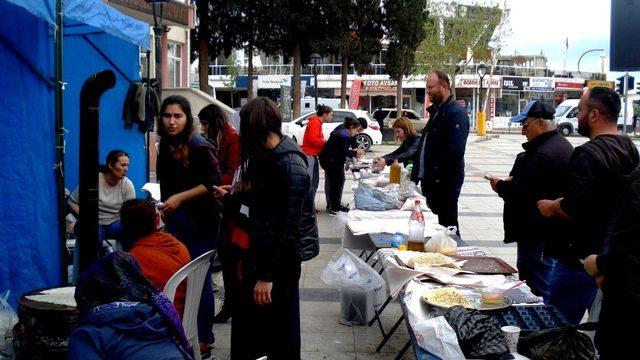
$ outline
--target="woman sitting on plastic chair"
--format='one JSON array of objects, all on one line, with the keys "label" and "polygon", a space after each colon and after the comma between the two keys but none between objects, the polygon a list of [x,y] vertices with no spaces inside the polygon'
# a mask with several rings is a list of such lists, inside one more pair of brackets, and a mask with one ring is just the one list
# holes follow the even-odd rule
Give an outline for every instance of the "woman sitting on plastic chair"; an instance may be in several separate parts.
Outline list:
[{"label": "woman sitting on plastic chair", "polygon": [[[143,273],[159,290],[163,290],[168,280],[179,270],[190,262],[191,258],[186,246],[169,233],[157,230],[160,222],[160,217],[154,203],[138,199],[126,201],[121,210],[121,220],[125,236],[131,240],[131,248],[125,248],[138,262]],[[174,304],[181,317],[183,313],[186,295],[186,284],[182,283],[177,289]]]},{"label": "woman sitting on plastic chair", "polygon": [[170,301],[143,275],[137,262],[131,255],[123,252],[116,252],[99,259],[80,275],[75,292],[75,298],[81,317],[79,326],[71,333],[68,343],[68,360],[118,359],[139,360],[153,359],[172,360],[191,359],[190,350],[178,315]]}]

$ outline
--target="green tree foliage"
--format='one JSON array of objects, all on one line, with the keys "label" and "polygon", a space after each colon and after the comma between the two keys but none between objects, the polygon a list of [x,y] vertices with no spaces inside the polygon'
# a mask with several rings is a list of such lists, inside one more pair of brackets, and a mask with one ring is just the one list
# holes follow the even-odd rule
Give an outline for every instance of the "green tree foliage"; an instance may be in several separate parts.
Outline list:
[{"label": "green tree foliage", "polygon": [[401,114],[402,104],[402,77],[414,74],[416,70],[416,50],[425,37],[425,27],[421,25],[426,22],[428,13],[425,8],[425,0],[384,0],[383,6],[385,19],[384,20],[386,32],[386,37],[389,42],[385,62],[386,71],[392,79],[397,81],[397,111]]},{"label": "green tree foliage", "polygon": [[380,51],[383,34],[382,19],[382,13],[379,0],[319,0],[322,12],[328,24],[326,37],[318,43],[319,52],[339,58],[342,64],[341,83],[341,107],[346,107],[346,89],[349,64],[353,63],[358,74],[363,74],[369,71],[371,61]]},{"label": "green tree foliage", "polygon": [[501,20],[502,10],[496,5],[487,5],[480,3],[466,5],[456,1],[448,3],[430,1],[428,5],[429,16],[424,26],[426,36],[418,48],[417,57],[418,68],[420,73],[428,73],[433,70],[440,70],[451,76],[452,90],[455,96],[455,76],[463,70],[472,60],[476,62],[488,62],[499,47],[502,32],[496,30]]}]

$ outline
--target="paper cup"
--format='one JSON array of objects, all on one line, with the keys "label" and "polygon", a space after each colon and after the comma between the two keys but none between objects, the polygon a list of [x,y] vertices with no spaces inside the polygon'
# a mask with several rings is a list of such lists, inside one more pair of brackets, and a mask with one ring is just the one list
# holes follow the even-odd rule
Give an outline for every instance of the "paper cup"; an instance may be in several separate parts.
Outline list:
[{"label": "paper cup", "polygon": [[513,326],[503,326],[501,329],[507,343],[510,353],[517,353],[517,348],[519,337],[521,330],[519,327]]}]

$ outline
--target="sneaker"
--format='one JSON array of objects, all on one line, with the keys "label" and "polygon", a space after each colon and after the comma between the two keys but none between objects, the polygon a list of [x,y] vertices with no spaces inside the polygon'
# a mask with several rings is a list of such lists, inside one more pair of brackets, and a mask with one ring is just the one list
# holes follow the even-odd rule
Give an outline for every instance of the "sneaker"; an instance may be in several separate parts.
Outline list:
[{"label": "sneaker", "polygon": [[339,208],[339,211],[344,212],[349,212],[350,210],[349,208],[341,205]]}]

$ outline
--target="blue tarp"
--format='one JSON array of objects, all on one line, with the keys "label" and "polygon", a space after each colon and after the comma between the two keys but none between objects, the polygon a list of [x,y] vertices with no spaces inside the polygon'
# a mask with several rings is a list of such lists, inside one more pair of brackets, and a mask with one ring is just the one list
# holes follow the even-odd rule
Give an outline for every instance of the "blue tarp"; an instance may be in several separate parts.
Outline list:
[{"label": "blue tarp", "polygon": [[[50,85],[54,72],[52,26],[45,20],[22,8],[4,0],[0,0],[0,13],[7,15],[0,24],[0,70],[3,75],[0,91],[0,104],[4,117],[0,124],[3,139],[0,143],[0,151],[5,157],[6,166],[0,173],[0,198],[3,204],[0,211],[0,291],[11,289],[10,304],[15,307],[17,297],[29,290],[61,285],[61,241],[58,237],[58,200],[56,196],[54,90]],[[64,80],[67,84],[64,94],[64,124],[66,131],[65,178],[67,187],[73,189],[78,183],[79,92],[84,81],[90,74],[99,70],[110,69],[116,73],[117,85],[103,95],[100,110],[100,157],[104,159],[109,149],[120,148],[131,154],[131,169],[128,175],[138,190],[146,179],[145,136],[135,128],[126,130],[121,116],[124,99],[130,80],[139,80],[139,46],[111,35],[102,29],[75,22],[66,17],[64,47]],[[20,5],[42,3],[35,1],[20,1]]]},{"label": "blue tarp", "polygon": [[[149,25],[125,15],[118,11],[112,8],[101,0],[64,0],[63,5],[64,9],[63,12],[65,17],[74,21],[98,28],[116,37],[138,45],[146,49],[150,49]],[[24,8],[33,14],[51,24],[55,24],[55,12],[56,0],[5,0]]]}]

